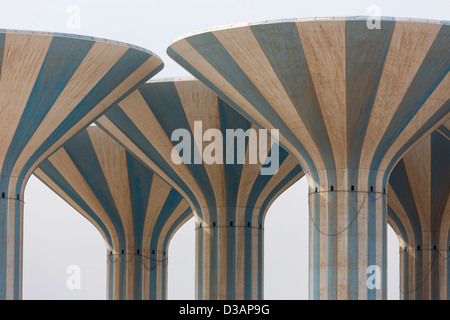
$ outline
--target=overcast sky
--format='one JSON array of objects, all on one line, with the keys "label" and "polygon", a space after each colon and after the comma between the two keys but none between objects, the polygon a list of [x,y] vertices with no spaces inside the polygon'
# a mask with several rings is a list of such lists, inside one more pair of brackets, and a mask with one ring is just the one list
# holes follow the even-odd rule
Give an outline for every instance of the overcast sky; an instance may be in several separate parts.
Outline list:
[{"label": "overcast sky", "polygon": [[[166,67],[153,79],[189,75],[166,55],[165,50],[175,38],[191,32],[222,25],[244,22],[309,17],[371,15],[370,7],[374,5],[378,7],[382,16],[407,17],[449,20],[450,0],[417,1],[405,0],[371,1],[351,0],[347,1],[253,0],[122,0],[69,1],[59,0],[0,0],[0,28],[70,33],[80,34],[126,42],[149,49],[163,59]],[[90,223],[34,177],[29,180],[25,193],[23,299],[106,299],[106,268],[105,245],[99,233]],[[308,299],[308,229],[307,184],[305,178],[295,184],[277,199],[268,212],[265,227],[265,299]],[[172,240],[169,250],[169,299],[194,299],[194,227],[192,219],[182,227]],[[398,299],[398,241],[389,227],[388,264],[388,299]],[[66,284],[68,278],[67,269],[72,265],[81,268],[81,289],[69,289]]]}]

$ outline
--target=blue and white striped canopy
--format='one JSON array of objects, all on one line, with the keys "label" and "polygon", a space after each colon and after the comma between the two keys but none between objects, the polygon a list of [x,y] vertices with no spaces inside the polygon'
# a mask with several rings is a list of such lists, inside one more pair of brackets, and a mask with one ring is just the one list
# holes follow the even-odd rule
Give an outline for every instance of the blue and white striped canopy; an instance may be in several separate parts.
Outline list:
[{"label": "blue and white striped canopy", "polygon": [[450,255],[450,132],[450,122],[447,122],[418,144],[406,154],[398,163],[390,175],[389,182],[388,221],[397,233],[400,241],[400,287],[402,299],[410,300],[447,300],[450,295],[450,266],[448,262]]},{"label": "blue and white striped canopy", "polygon": [[6,30],[0,30],[0,239],[0,299],[17,299],[21,298],[22,238],[22,225],[23,195],[26,182],[33,171],[39,164],[73,135],[91,123],[103,112],[112,105],[118,102],[162,69],[163,64],[160,58],[147,50],[122,43],[83,36],[52,33]]}]

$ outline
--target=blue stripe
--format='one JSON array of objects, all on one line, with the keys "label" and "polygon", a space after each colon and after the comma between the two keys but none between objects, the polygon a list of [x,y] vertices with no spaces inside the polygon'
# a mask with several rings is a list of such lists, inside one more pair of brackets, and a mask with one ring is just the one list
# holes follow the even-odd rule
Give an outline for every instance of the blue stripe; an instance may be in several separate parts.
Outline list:
[{"label": "blue stripe", "polygon": [[[143,245],[142,241],[143,237],[143,229],[147,210],[150,191],[153,176],[153,172],[146,167],[128,152],[126,152],[128,174],[132,212],[134,236],[134,246],[135,250],[140,250],[142,253]],[[142,300],[142,256],[141,259],[141,264],[135,264],[135,299]]]},{"label": "blue stripe", "polygon": [[143,247],[142,239],[143,235],[143,230],[147,209],[149,205],[148,201],[154,173],[128,152],[126,152],[128,175],[128,179],[133,218],[134,242],[135,249],[142,249]]},{"label": "blue stripe", "polygon": [[[348,260],[347,264],[348,268],[348,281],[348,300],[358,300],[358,223],[352,223],[362,209],[358,204],[359,198],[358,192],[348,192],[348,218],[347,222],[349,226],[348,231]],[[355,174],[352,174],[349,169],[349,178],[354,177],[352,184],[356,188],[358,184],[353,184],[359,175]],[[364,196],[366,200],[369,195],[366,194]],[[365,199],[364,201],[362,205],[365,205]]]},{"label": "blue stripe", "polygon": [[196,300],[203,300],[204,298],[203,285],[203,271],[204,273],[203,266],[203,258],[204,254],[203,241],[203,232],[205,229],[201,227],[200,226],[197,230],[196,234],[197,242],[196,249],[197,253],[196,260],[196,270],[198,271],[197,282],[198,290],[197,288],[197,293],[198,299]]},{"label": "blue stripe", "polygon": [[[450,160],[450,141],[445,138],[444,136],[437,132],[433,132],[431,135],[431,226],[438,228],[441,225],[450,192],[450,172],[449,168]],[[438,239],[436,239],[434,244],[438,244]],[[438,236],[433,231],[433,235]]]},{"label": "blue stripe", "polygon": [[[313,295],[312,300],[319,300],[320,288],[320,233],[314,225],[313,230],[313,258],[312,256],[313,262]],[[311,196],[312,200],[313,206],[309,208],[310,211],[313,210],[313,214],[312,215],[316,226],[320,226],[320,197],[319,193],[315,193],[310,195],[310,199],[309,204],[311,204]]]}]

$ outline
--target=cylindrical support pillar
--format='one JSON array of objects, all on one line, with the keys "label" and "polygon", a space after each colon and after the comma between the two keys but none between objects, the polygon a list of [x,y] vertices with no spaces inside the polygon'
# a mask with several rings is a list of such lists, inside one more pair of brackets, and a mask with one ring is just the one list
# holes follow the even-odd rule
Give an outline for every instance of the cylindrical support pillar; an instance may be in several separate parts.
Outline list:
[{"label": "cylindrical support pillar", "polygon": [[[438,245],[427,246],[422,244],[414,244],[410,245],[404,240],[405,246],[399,246],[400,263],[400,298],[403,300],[444,300],[447,295],[447,261],[449,257],[449,251],[448,247],[441,247]],[[414,239],[414,235],[411,234],[405,238]],[[445,290],[439,290],[441,286]]]},{"label": "cylindrical support pillar", "polygon": [[0,179],[0,299],[3,300],[21,299],[22,295],[22,276],[23,254],[23,212],[24,208],[23,195],[23,191],[21,179],[1,176]]},{"label": "cylindrical support pillar", "polygon": [[259,225],[253,222],[224,221],[223,224],[214,222],[210,225],[203,223],[196,224],[196,260],[197,298],[212,300],[221,299],[251,299],[263,299],[263,243],[264,231],[261,224]]},{"label": "cylindrical support pillar", "polygon": [[394,228],[400,240],[400,257],[401,261],[400,274],[401,281],[400,292],[401,299],[408,300],[447,300],[449,296],[448,285],[449,281],[448,270],[448,260],[450,249],[448,245],[448,235],[450,231],[450,174],[448,167],[450,160],[450,132],[446,127],[450,127],[450,120],[424,139],[406,154],[398,163],[392,172],[389,181],[389,195],[388,212],[389,222]]},{"label": "cylindrical support pillar", "polygon": [[[386,197],[385,188],[365,185],[363,181],[351,178],[355,176],[354,172],[340,183],[310,188],[309,197],[310,223],[309,229],[310,233],[310,297],[314,299],[386,299]],[[328,170],[329,176],[334,175]]]}]

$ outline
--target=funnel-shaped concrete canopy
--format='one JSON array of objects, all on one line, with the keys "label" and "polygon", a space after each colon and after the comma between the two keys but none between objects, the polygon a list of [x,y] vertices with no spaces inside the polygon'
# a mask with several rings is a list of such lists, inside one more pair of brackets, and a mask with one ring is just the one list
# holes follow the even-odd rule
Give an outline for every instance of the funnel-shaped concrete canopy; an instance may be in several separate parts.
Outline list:
[{"label": "funnel-shaped concrete canopy", "polygon": [[450,122],[447,122],[405,154],[395,167],[390,176],[388,190],[388,222],[392,225],[400,240],[400,282],[401,298],[407,300],[447,300],[450,295],[450,265],[448,261],[450,254],[450,169]]},{"label": "funnel-shaped concrete canopy", "polygon": [[108,277],[107,292],[109,299],[167,299],[167,277],[168,245],[175,231],[192,216],[192,210],[182,196],[128,152],[98,126],[90,126],[73,137],[58,150],[39,165],[34,174],[96,226],[104,238],[107,248]]},{"label": "funnel-shaped concrete canopy", "polygon": [[0,30],[0,203],[0,299],[20,299],[22,283],[22,226],[23,196],[26,182],[37,165],[77,132],[88,125],[111,105],[116,103],[147,80],[162,68],[162,60],[147,50],[116,42],[82,36],[46,33]]},{"label": "funnel-shaped concrete canopy", "polygon": [[[265,214],[270,205],[279,194],[303,176],[303,171],[294,158],[275,144],[270,148],[272,142],[264,132],[260,132],[249,122],[199,81],[194,79],[172,79],[165,81],[150,81],[109,111],[96,122],[139,158],[145,162],[182,194],[195,210],[196,222],[196,295],[198,299],[263,299],[263,230]],[[275,169],[266,173],[264,168]]]},{"label": "funnel-shaped concrete canopy", "polygon": [[372,18],[357,17],[353,18],[325,18],[297,19],[226,26],[192,34],[177,40],[166,50],[171,57],[256,125],[268,129],[279,129],[281,144],[299,161],[308,177],[310,188],[311,231],[310,240],[310,298],[315,299],[386,299],[386,206],[385,189],[390,171],[403,154],[421,138],[442,123],[450,111],[449,40],[450,27],[447,22],[381,18],[379,30],[372,28]]}]

